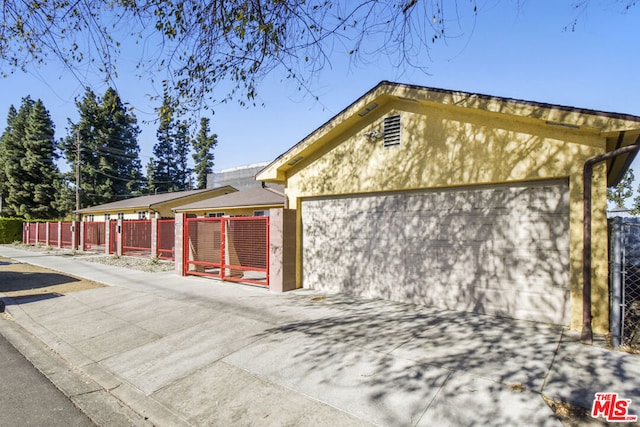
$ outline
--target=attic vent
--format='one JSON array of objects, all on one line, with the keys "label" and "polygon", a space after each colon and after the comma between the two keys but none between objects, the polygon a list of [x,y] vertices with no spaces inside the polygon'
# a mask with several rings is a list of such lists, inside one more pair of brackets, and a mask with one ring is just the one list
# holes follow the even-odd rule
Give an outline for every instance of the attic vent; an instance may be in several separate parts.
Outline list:
[{"label": "attic vent", "polygon": [[390,147],[399,146],[401,142],[401,132],[400,115],[395,115],[384,118],[383,127],[383,146],[386,148]]}]

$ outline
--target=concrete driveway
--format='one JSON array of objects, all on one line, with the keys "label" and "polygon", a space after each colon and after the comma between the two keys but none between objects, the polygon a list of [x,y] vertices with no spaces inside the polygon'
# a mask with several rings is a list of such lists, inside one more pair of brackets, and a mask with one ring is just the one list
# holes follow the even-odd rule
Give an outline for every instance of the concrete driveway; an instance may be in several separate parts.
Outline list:
[{"label": "concrete driveway", "polygon": [[0,255],[104,283],[111,286],[66,294],[7,301],[7,310],[20,325],[60,355],[63,359],[129,408],[156,425],[543,425],[562,425],[544,401],[542,395],[590,407],[595,391],[614,391],[633,401],[630,411],[640,414],[640,356],[579,344],[575,335],[557,326],[336,295],[328,295],[302,290],[284,294],[270,293],[267,289],[226,283],[195,277],[181,278],[171,273],[144,273],[0,246]]}]

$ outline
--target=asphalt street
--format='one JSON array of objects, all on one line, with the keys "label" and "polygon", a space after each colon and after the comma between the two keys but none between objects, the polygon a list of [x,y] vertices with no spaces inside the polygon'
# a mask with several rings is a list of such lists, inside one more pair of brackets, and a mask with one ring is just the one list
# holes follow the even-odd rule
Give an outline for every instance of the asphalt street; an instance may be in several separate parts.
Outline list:
[{"label": "asphalt street", "polygon": [[67,427],[76,426],[96,426],[93,422],[85,415],[56,387],[0,334],[0,426],[63,426]]}]

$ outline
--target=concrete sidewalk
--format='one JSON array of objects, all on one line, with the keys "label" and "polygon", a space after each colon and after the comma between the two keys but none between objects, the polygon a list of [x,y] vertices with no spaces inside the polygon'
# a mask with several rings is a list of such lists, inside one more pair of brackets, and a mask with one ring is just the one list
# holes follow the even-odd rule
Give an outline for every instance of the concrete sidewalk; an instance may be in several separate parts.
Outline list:
[{"label": "concrete sidewalk", "polygon": [[64,390],[66,380],[54,382],[67,393],[99,394],[111,399],[112,408],[124,414],[122,424],[170,426],[255,425],[561,425],[541,395],[590,408],[595,392],[616,392],[631,401],[630,414],[640,414],[640,356],[579,344],[576,335],[556,326],[335,295],[329,296],[303,290],[282,294],[271,293],[266,289],[168,273],[145,273],[0,245],[0,255],[103,283],[110,287],[30,299],[6,300],[7,311],[21,327],[49,347],[66,367],[47,376],[67,378],[71,370],[86,379],[88,390]]}]

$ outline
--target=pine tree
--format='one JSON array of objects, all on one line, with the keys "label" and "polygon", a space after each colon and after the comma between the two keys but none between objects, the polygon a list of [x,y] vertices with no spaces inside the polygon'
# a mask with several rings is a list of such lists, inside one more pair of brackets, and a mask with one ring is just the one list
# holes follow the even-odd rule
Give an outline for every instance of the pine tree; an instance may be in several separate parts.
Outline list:
[{"label": "pine tree", "polygon": [[155,169],[154,160],[151,158],[147,164],[146,173],[146,181],[145,192],[148,194],[153,194],[157,188],[155,185]]},{"label": "pine tree", "polygon": [[7,125],[0,139],[0,195],[3,199],[2,209],[0,216],[14,216],[15,213],[11,206],[7,203],[7,197],[9,189],[7,178],[7,174],[5,169],[9,167],[9,162],[13,160],[9,157],[8,152],[11,142],[12,134],[15,120],[18,112],[12,104],[9,108],[7,119]]},{"label": "pine tree", "polygon": [[60,183],[60,174],[54,160],[58,158],[54,135],[54,126],[48,112],[40,100],[34,102],[27,96],[22,102],[20,109],[16,112],[15,108],[10,108],[7,127],[2,137],[2,177],[4,184],[3,189],[6,196],[4,203],[6,207],[5,213],[21,216],[30,219],[36,218],[51,219],[58,217],[59,213],[56,202],[57,192],[56,186]]},{"label": "pine tree", "polygon": [[76,102],[80,115],[78,123],[70,123],[70,133],[64,142],[65,157],[74,168],[77,156],[77,144],[79,140],[81,151],[81,207],[91,206],[105,203],[138,194],[142,184],[142,176],[138,140],[139,130],[135,116],[127,111],[115,90],[109,88],[101,100],[93,91],[87,89],[83,98]]},{"label": "pine tree", "polygon": [[55,184],[56,193],[55,208],[58,210],[60,218],[64,218],[75,219],[75,215],[71,215],[75,209],[75,172],[69,172],[61,174],[61,179]]},{"label": "pine tree", "polygon": [[192,172],[188,165],[190,149],[189,126],[187,121],[180,121],[175,119],[175,110],[165,95],[163,104],[158,111],[159,125],[156,135],[157,141],[153,149],[154,158],[148,165],[147,171],[149,192],[169,192],[187,190],[189,186],[190,176]]},{"label": "pine tree", "polygon": [[175,157],[175,170],[176,174],[175,179],[177,183],[179,190],[188,190],[190,186],[190,179],[192,171],[188,165],[189,156],[191,147],[189,135],[189,127],[187,122],[183,120],[178,123],[175,129],[174,145]]},{"label": "pine tree", "polygon": [[102,125],[98,123],[99,111],[99,100],[93,91],[87,89],[82,99],[76,102],[80,117],[78,123],[69,122],[71,132],[64,141],[64,149],[65,159],[75,171],[79,144],[80,152],[80,173],[81,177],[80,194],[80,208],[100,204],[105,202],[101,189],[102,176],[98,173],[100,162],[100,157],[97,151],[97,130]]},{"label": "pine tree", "polygon": [[178,191],[179,187],[176,181],[175,153],[174,148],[174,140],[175,126],[173,120],[173,108],[168,104],[168,100],[165,96],[165,100],[159,111],[159,126],[156,134],[157,141],[153,148],[154,159],[149,165],[148,176],[153,176],[153,180],[149,189],[151,193],[159,191],[162,192],[169,192]]},{"label": "pine tree", "polygon": [[201,118],[199,131],[196,138],[192,140],[195,153],[192,155],[195,163],[194,170],[196,177],[197,186],[200,190],[206,188],[207,179],[207,175],[211,173],[214,163],[214,155],[213,150],[217,144],[217,135],[213,134],[209,135],[209,118]]},{"label": "pine tree", "polygon": [[26,203],[30,195],[22,190],[23,182],[23,178],[26,174],[23,164],[26,150],[25,143],[26,136],[25,131],[28,118],[33,108],[34,102],[30,97],[24,97],[19,109],[10,119],[3,139],[4,145],[4,178],[6,178],[6,195],[4,202],[13,214],[19,216],[23,216],[26,209]]},{"label": "pine tree", "polygon": [[115,195],[139,195],[142,184],[141,163],[139,157],[140,150],[137,139],[140,132],[135,116],[127,112],[118,94],[110,87],[104,96],[101,108],[104,126],[101,143],[99,149],[103,155],[103,171],[113,176],[112,190]]},{"label": "pine tree", "polygon": [[23,161],[23,168],[25,173],[21,190],[24,196],[24,202],[21,206],[20,214],[28,218],[37,218],[52,219],[58,217],[58,212],[56,208],[56,185],[60,179],[60,174],[54,161],[58,158],[56,151],[54,132],[54,126],[49,113],[39,99],[34,104],[26,123],[25,132],[25,157]]}]

